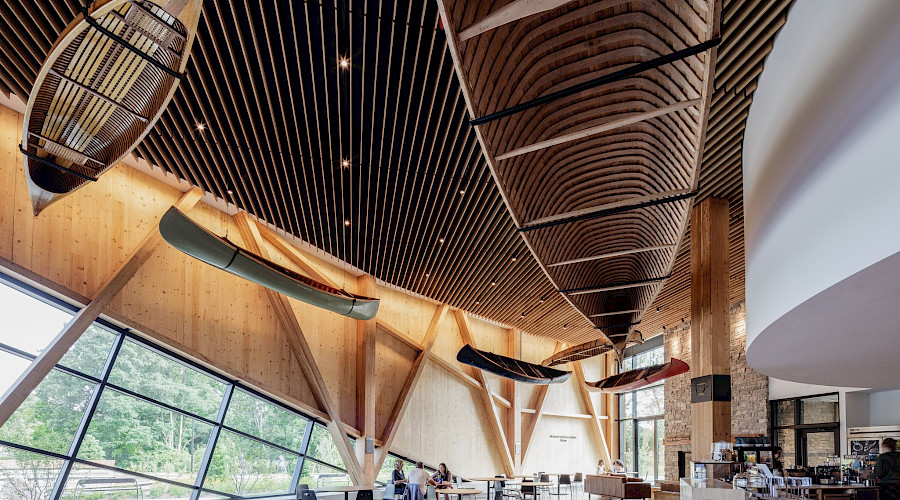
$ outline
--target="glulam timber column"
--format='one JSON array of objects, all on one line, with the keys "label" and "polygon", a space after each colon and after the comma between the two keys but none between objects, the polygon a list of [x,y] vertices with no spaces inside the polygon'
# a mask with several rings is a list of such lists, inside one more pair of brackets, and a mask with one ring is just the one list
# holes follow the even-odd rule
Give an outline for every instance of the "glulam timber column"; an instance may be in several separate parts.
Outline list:
[{"label": "glulam timber column", "polygon": [[[373,485],[376,477],[375,464],[375,390],[376,327],[376,320],[357,320],[357,425],[363,435],[363,439],[357,440],[357,455],[363,468],[363,477],[366,485]],[[377,297],[377,287],[374,277],[364,274],[358,278],[358,293],[370,297]]]},{"label": "glulam timber column", "polygon": [[691,217],[691,387],[691,431],[692,459],[697,460],[710,459],[712,442],[731,440],[730,346],[728,307],[729,297],[729,205],[726,199],[710,197],[700,202],[693,209]]}]

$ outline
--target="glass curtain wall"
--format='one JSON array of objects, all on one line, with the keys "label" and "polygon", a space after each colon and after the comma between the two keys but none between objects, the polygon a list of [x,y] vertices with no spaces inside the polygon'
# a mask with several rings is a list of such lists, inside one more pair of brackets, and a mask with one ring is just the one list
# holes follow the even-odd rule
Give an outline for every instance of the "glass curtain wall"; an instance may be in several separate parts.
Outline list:
[{"label": "glass curtain wall", "polygon": [[[637,472],[638,476],[647,480],[660,480],[664,478],[664,382],[661,381],[653,385],[619,395],[620,441],[622,445],[622,459],[628,471]],[[664,363],[664,346],[660,346],[624,358],[623,371]]]},{"label": "glass curtain wall", "polygon": [[[350,483],[331,435],[322,424],[270,398],[103,321],[93,324],[0,429],[0,499],[20,500],[117,498],[178,499],[255,497],[294,493],[301,482],[313,488]],[[77,309],[0,274],[0,313],[4,319],[0,334],[0,385],[5,391],[51,341]]]}]

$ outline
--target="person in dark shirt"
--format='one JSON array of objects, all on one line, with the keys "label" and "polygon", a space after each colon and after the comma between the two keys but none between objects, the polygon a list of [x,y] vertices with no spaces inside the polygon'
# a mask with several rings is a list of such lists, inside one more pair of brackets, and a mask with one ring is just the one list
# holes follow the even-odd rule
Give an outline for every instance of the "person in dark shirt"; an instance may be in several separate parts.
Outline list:
[{"label": "person in dark shirt", "polygon": [[395,462],[395,467],[392,473],[392,477],[391,479],[395,486],[395,495],[404,495],[407,480],[405,475],[403,469],[404,462],[398,458]]},{"label": "person in dark shirt", "polygon": [[776,447],[773,452],[772,465],[772,470],[773,474],[777,475],[784,476],[784,466],[782,458],[783,456],[783,448],[779,447]]},{"label": "person in dark shirt", "polygon": [[873,476],[879,480],[879,500],[900,500],[900,452],[896,452],[896,441],[891,438],[885,438],[881,445],[882,451],[877,460]]},{"label": "person in dark shirt", "polygon": [[437,471],[432,475],[432,479],[436,481],[440,478],[441,486],[445,485],[450,486],[453,481],[453,477],[446,465],[444,463],[440,463]]}]

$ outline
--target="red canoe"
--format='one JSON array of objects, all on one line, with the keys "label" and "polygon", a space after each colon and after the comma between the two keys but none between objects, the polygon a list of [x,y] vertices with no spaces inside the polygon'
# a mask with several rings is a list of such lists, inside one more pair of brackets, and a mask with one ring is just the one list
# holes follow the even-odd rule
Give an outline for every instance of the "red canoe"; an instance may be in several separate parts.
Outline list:
[{"label": "red canoe", "polygon": [[690,371],[688,364],[673,357],[669,363],[640,368],[614,375],[596,382],[584,382],[589,389],[612,393],[631,391],[654,383],[661,380]]}]

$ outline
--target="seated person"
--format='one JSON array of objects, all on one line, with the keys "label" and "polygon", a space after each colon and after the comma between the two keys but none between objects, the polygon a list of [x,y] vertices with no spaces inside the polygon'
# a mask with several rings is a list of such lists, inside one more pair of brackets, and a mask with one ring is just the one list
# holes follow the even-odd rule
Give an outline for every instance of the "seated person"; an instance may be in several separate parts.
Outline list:
[{"label": "seated person", "polygon": [[439,483],[438,487],[448,487],[452,486],[453,476],[450,472],[445,463],[440,463],[437,471],[431,477],[435,482]]},{"label": "seated person", "polygon": [[597,474],[601,474],[599,475],[605,474],[609,472],[605,463],[605,459],[600,459],[597,466]]},{"label": "seated person", "polygon": [[407,479],[408,490],[404,497],[405,499],[408,495],[411,500],[423,500],[428,485],[436,485],[435,481],[430,478],[424,470],[423,462],[419,461],[416,464],[416,468],[411,471]]},{"label": "seated person", "polygon": [[404,462],[398,458],[395,462],[395,466],[392,472],[391,480],[395,486],[395,495],[403,495],[405,492],[405,488],[407,481],[403,469]]},{"label": "seated person", "polygon": [[623,461],[619,459],[615,459],[613,463],[612,468],[612,472],[615,473],[625,473],[626,469]]}]

